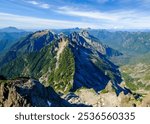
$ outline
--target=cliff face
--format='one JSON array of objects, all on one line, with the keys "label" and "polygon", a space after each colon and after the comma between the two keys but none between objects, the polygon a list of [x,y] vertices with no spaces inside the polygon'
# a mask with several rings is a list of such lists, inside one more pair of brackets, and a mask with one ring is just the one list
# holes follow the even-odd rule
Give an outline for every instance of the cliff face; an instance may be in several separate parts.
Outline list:
[{"label": "cliff face", "polygon": [[59,106],[65,107],[70,106],[82,106],[84,105],[79,105],[71,104],[64,100],[60,98],[58,94],[56,94],[54,90],[50,87],[45,87],[39,82],[35,80],[26,78],[18,78],[20,79],[12,80],[0,80],[0,106],[3,107],[40,107],[55,107]]}]

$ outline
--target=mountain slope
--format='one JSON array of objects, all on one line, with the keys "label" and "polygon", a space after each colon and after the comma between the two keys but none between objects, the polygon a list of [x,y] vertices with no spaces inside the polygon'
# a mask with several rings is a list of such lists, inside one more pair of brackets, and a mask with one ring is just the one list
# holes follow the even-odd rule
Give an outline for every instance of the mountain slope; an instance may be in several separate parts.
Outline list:
[{"label": "mountain slope", "polygon": [[[137,30],[129,31],[117,31],[101,29],[86,29],[91,35],[99,39],[102,43],[107,45],[113,48],[122,52],[122,53],[131,55],[136,54],[144,54],[148,52],[149,52],[150,44],[150,32],[148,31],[135,31]],[[72,29],[68,29],[56,30],[56,32],[62,32],[66,34],[69,34],[75,31],[78,32],[82,29],[76,28]]]},{"label": "mountain slope", "polygon": [[[6,55],[3,59],[0,70],[0,74],[10,78],[21,76],[34,77],[40,80],[44,85],[49,86],[53,86],[54,90],[60,93],[67,93],[70,91],[74,91],[82,87],[92,88],[97,92],[105,88],[108,82],[111,80],[113,84],[113,86],[117,93],[118,93],[124,90],[119,85],[121,78],[120,73],[117,66],[116,66],[106,58],[117,55],[121,55],[121,53],[109,47],[102,44],[94,37],[88,34],[88,32],[83,31],[79,33],[75,32],[68,35],[61,34],[55,35],[50,31],[44,30],[45,31],[40,31],[29,35],[23,40],[15,44]],[[14,54],[12,57],[12,53]]]},{"label": "mountain slope", "polygon": [[20,38],[26,36],[28,33],[29,35],[29,33],[23,30],[18,29],[14,27],[7,27],[9,28],[0,29],[0,52],[1,56],[5,54],[10,48],[12,45],[19,41]]},{"label": "mountain slope", "polygon": [[150,46],[150,32],[139,32],[141,31],[134,32],[120,31],[116,31],[112,32],[114,31],[100,30],[89,30],[90,33],[94,36],[98,38],[106,44],[126,54],[132,55],[133,54],[143,54],[149,52]]},{"label": "mountain slope", "polygon": [[85,33],[87,34],[87,32],[82,32],[80,33],[74,33],[70,36],[71,40],[70,47],[71,48],[75,58],[75,65],[74,88],[77,89],[84,86],[89,88],[93,88],[97,91],[98,91],[104,88],[107,84],[109,80],[112,80],[118,83],[119,81],[120,83],[121,79],[119,75],[119,70],[118,72],[117,67],[108,60],[107,60],[105,56],[109,56],[110,54],[109,55],[106,51],[107,48],[101,44],[97,42],[86,38],[88,37],[82,34]]},{"label": "mountain slope", "polygon": [[18,56],[23,55],[27,53],[36,52],[40,51],[41,49],[42,48],[48,44],[53,40],[54,40],[55,36],[50,31],[46,30],[44,31],[37,31],[36,33],[32,33],[21,39],[10,48],[10,49],[3,58],[1,62],[0,61],[0,66],[1,66],[14,59]]}]

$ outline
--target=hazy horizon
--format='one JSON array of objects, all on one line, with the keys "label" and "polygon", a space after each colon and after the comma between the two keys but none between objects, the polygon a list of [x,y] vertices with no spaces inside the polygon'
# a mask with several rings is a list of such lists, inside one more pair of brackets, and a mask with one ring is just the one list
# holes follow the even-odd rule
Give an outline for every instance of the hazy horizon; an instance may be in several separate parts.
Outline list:
[{"label": "hazy horizon", "polygon": [[150,31],[150,29],[115,29],[107,28],[109,29],[104,28],[106,29],[102,28],[96,28],[98,29],[94,28],[89,28],[91,27],[83,28],[77,27],[67,28],[36,28],[36,27],[32,29],[27,28],[23,28],[12,26],[8,26],[4,27],[0,27],[0,30],[7,28],[11,28],[9,27],[14,28],[16,28],[20,30],[29,31],[34,31],[49,30],[66,30],[77,29],[78,28],[80,30],[81,29],[96,30],[100,30],[115,31],[122,31],[135,32],[139,31],[148,32]]}]

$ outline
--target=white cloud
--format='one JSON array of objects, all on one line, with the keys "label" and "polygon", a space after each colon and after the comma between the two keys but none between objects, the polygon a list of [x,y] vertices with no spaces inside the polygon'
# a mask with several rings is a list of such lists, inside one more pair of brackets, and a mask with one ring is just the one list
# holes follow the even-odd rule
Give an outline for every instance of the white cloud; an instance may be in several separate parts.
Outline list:
[{"label": "white cloud", "polygon": [[149,24],[150,16],[148,13],[140,12],[136,10],[120,10],[108,12],[92,11],[78,10],[78,8],[73,8],[75,9],[68,7],[62,7],[60,8],[56,8],[55,12],[65,15],[74,16],[78,18],[75,18],[80,20],[78,21],[68,21],[67,18],[64,20],[59,19],[57,20],[49,19],[37,18],[33,17],[16,15],[5,13],[0,13],[0,21],[1,19],[0,27],[12,26],[16,26],[22,28],[67,28],[71,28],[78,27],[85,28],[89,27],[94,28],[106,28],[108,29],[113,28],[136,29],[141,29],[145,28],[146,29],[150,28],[150,22]]},{"label": "white cloud", "polygon": [[50,5],[48,4],[41,4],[40,7],[42,8],[49,9],[50,7]]},{"label": "white cloud", "polygon": [[[97,20],[102,20],[115,22],[120,21],[127,19],[134,19],[138,17],[138,18],[145,15],[142,15],[144,14],[135,10],[117,10],[104,12],[96,10],[82,10],[80,9],[79,11],[79,8],[73,8],[66,6],[62,7],[57,8],[59,9],[54,10],[55,12],[65,15],[80,17],[82,17],[88,20],[89,19],[93,19],[99,21]],[[149,15],[148,16],[149,18]]]},{"label": "white cloud", "polygon": [[87,18],[99,19],[112,20],[113,21],[118,19],[119,18],[115,15],[112,15],[108,13],[97,11],[88,11],[76,10],[75,8],[71,8],[67,6],[63,7],[61,7],[57,10],[56,11],[56,12],[67,15],[74,16],[86,17]]},{"label": "white cloud", "polygon": [[60,7],[56,12],[66,15],[80,17],[84,18],[84,22],[86,20],[92,20],[93,23],[96,22],[95,25],[103,25],[103,27],[107,28],[111,28],[115,27],[122,28],[122,27],[127,28],[150,28],[150,23],[147,21],[150,20],[150,15],[148,14],[134,9],[130,10],[118,10],[106,12],[102,12],[97,10],[93,11],[89,10],[82,10],[77,8],[73,8],[66,6],[63,7]]},{"label": "white cloud", "polygon": [[38,5],[39,3],[36,1],[26,1],[29,3],[34,5]]},{"label": "white cloud", "polygon": [[85,28],[89,27],[96,28],[96,25],[90,23],[82,22],[69,21],[61,20],[44,19],[40,18],[31,17],[27,16],[23,16],[17,15],[6,13],[0,13],[0,21],[1,19],[0,27],[15,26],[20,28],[29,29],[35,29],[40,28],[38,29],[49,28],[71,28],[78,27]]},{"label": "white cloud", "polygon": [[45,9],[49,9],[50,7],[50,5],[46,3],[39,2],[34,0],[27,0],[29,1],[24,1],[30,4],[35,5],[41,8]]}]

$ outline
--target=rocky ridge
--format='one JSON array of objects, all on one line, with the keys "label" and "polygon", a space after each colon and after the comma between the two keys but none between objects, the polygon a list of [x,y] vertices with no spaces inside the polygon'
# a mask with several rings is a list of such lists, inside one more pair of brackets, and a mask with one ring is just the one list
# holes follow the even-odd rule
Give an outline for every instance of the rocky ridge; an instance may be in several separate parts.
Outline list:
[{"label": "rocky ridge", "polygon": [[70,107],[87,106],[83,104],[71,104],[65,100],[61,99],[59,95],[50,87],[44,87],[41,83],[34,79],[24,78],[17,78],[19,79],[11,80],[0,80],[0,106],[3,107]]}]

